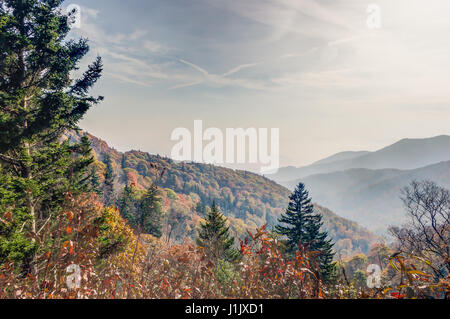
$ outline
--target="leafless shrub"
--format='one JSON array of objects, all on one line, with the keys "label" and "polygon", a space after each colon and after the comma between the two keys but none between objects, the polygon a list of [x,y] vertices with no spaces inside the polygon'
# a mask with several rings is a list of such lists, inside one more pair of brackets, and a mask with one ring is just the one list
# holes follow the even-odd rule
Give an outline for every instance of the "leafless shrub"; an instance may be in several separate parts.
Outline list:
[{"label": "leafless shrub", "polygon": [[435,265],[436,275],[440,273],[439,269],[444,265],[449,273],[450,271],[450,252],[449,247],[450,239],[449,235],[450,229],[450,191],[437,185],[433,182],[429,181],[418,182],[414,181],[402,191],[402,199],[406,208],[409,219],[408,223],[401,227],[392,227],[389,229],[391,234],[397,239],[399,248],[404,251],[416,254],[431,259]]}]

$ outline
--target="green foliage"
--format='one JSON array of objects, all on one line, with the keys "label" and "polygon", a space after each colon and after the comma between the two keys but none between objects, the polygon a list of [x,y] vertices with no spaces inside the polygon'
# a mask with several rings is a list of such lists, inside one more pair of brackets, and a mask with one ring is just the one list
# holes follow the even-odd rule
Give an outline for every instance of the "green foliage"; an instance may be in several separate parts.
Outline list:
[{"label": "green foliage", "polygon": [[23,234],[29,231],[34,235],[45,223],[51,223],[61,210],[65,192],[80,192],[86,190],[87,184],[86,168],[92,163],[88,138],[84,138],[77,144],[61,140],[62,134],[66,129],[76,129],[78,123],[90,107],[102,100],[102,97],[93,97],[88,94],[89,90],[101,76],[102,64],[100,58],[93,62],[79,79],[72,79],[71,74],[78,69],[80,61],[87,52],[89,48],[85,39],[77,41],[65,39],[70,29],[67,16],[60,10],[61,1],[40,0],[14,1],[3,1],[0,10],[0,162],[3,177],[2,189],[10,194],[6,198],[13,200],[14,204],[3,203],[0,209],[0,216],[11,213],[11,222],[2,226],[0,237],[2,250],[0,259],[2,263],[6,258],[23,259],[25,267],[34,248],[34,239],[25,238]]},{"label": "green foliage", "polygon": [[161,218],[162,220],[161,199],[160,194],[158,187],[153,183],[146,191],[143,195],[139,203],[138,213],[138,217],[137,221],[140,227],[146,234],[150,234],[158,238],[162,237],[162,233],[161,231],[162,227]]},{"label": "green foliage", "polygon": [[234,246],[234,238],[229,236],[229,228],[227,225],[227,219],[219,210],[214,201],[213,203],[210,212],[206,215],[205,222],[200,225],[200,229],[198,231],[197,245],[204,248],[209,256],[216,261],[220,259],[223,259],[227,261],[236,261],[239,255]]},{"label": "green foliage", "polygon": [[102,191],[101,186],[99,175],[97,173],[94,168],[91,168],[90,175],[89,174],[90,181],[90,185],[92,192],[96,193],[98,195],[102,195]]},{"label": "green foliage", "polygon": [[17,262],[25,261],[28,263],[31,259],[35,251],[37,246],[27,238],[24,233],[20,231],[23,225],[30,222],[30,216],[23,207],[17,206],[17,202],[20,197],[15,191],[14,186],[11,181],[11,176],[3,174],[1,167],[0,168],[0,245],[0,263],[8,259]]},{"label": "green foliage", "polygon": [[115,179],[115,175],[111,158],[109,154],[106,154],[105,157],[104,161],[106,165],[103,192],[103,202],[104,202],[106,206],[112,206],[115,202],[114,183]]},{"label": "green foliage", "polygon": [[114,232],[114,219],[117,219],[116,214],[111,207],[105,209],[101,212],[101,216],[97,217],[93,222],[94,226],[98,227],[99,233],[98,231],[99,254],[98,258],[102,261],[109,256],[118,252],[122,251],[126,244],[126,236],[121,232]]},{"label": "green foliage", "polygon": [[204,216],[206,213],[206,207],[200,200],[197,204],[195,209],[196,211],[200,216]]},{"label": "green foliage", "polygon": [[308,249],[317,253],[317,259],[320,265],[321,271],[320,275],[325,280],[330,280],[334,271],[332,244],[327,238],[327,233],[321,231],[322,224],[322,215],[314,213],[314,207],[312,204],[304,184],[300,183],[291,195],[289,204],[285,214],[283,214],[279,220],[280,224],[275,227],[275,232],[284,237],[288,254],[294,256],[299,249],[300,245],[307,245]]},{"label": "green foliage", "polygon": [[161,191],[155,184],[151,184],[147,190],[139,190],[133,185],[129,185],[125,186],[118,200],[118,207],[122,217],[126,219],[131,227],[140,233],[149,234],[159,238],[162,236],[162,219],[163,217]]},{"label": "green foliage", "polygon": [[219,259],[216,268],[216,273],[217,279],[221,287],[225,289],[234,285],[237,283],[241,282],[241,279],[239,275],[239,271],[236,268],[235,264],[234,264],[222,259]]},{"label": "green foliage", "polygon": [[126,219],[130,225],[136,225],[136,220],[137,216],[136,215],[137,195],[137,191],[133,185],[126,185],[124,189],[118,200],[118,207],[122,217]]},{"label": "green foliage", "polygon": [[355,287],[361,288],[365,288],[367,284],[367,278],[368,276],[366,272],[362,270],[359,269],[355,271],[352,278],[352,282]]}]

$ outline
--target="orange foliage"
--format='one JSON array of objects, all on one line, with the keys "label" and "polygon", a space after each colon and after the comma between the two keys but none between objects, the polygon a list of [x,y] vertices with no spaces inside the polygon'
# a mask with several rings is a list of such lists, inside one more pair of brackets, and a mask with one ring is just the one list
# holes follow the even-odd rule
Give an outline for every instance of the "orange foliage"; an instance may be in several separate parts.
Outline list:
[{"label": "orange foliage", "polygon": [[[241,259],[235,264],[209,259],[203,250],[190,241],[176,245],[169,245],[150,235],[135,235],[116,209],[106,208],[91,195],[74,196],[67,194],[66,207],[56,219],[50,222],[37,234],[29,234],[41,246],[28,273],[19,272],[12,263],[5,263],[0,268],[0,298],[82,298],[99,299],[122,298],[173,298],[234,298],[238,299],[259,298],[325,298],[330,295],[319,278],[314,253],[302,247],[294,259],[288,260],[281,254],[282,246],[277,238],[266,231],[264,226],[252,233],[248,231],[248,238],[240,242]],[[436,287],[441,293],[448,293],[450,285],[448,279],[437,283],[411,263],[413,257],[397,255],[390,261],[402,274],[403,282],[388,289],[376,289],[360,294],[361,298],[410,298],[410,289],[427,293]],[[73,273],[68,271],[70,265],[77,265],[80,271],[79,286],[73,286]],[[334,298],[346,298],[341,293]]]},{"label": "orange foliage", "polygon": [[[28,274],[18,273],[12,263],[3,264],[0,269],[0,298],[141,298],[276,298],[299,297],[322,297],[321,285],[309,268],[311,264],[307,254],[299,254],[296,260],[291,263],[282,259],[276,238],[271,238],[264,228],[260,228],[255,235],[250,234],[252,240],[241,243],[242,260],[239,265],[229,265],[231,280],[225,283],[220,274],[219,263],[208,259],[201,248],[190,242],[178,245],[168,245],[149,235],[136,236],[121,217],[117,210],[103,207],[94,196],[86,195],[77,197],[67,194],[67,204],[61,215],[34,237],[41,247]],[[70,285],[69,279],[71,274],[67,268],[72,265],[78,265],[80,270],[79,287]]]}]

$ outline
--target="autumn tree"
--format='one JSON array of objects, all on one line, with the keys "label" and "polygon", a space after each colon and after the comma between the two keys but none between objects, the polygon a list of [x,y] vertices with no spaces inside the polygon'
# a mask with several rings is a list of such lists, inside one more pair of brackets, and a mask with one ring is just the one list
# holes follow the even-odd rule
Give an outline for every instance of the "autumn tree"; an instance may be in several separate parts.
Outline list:
[{"label": "autumn tree", "polygon": [[299,251],[300,245],[306,245],[310,251],[317,252],[317,259],[320,266],[320,275],[325,280],[329,280],[333,274],[334,269],[332,245],[331,240],[327,239],[328,234],[321,230],[322,224],[322,215],[314,213],[314,208],[308,193],[303,183],[299,183],[295,190],[290,196],[290,201],[285,213],[279,220],[279,225],[275,226],[275,232],[285,238],[285,242],[287,249],[287,253],[293,257],[295,257],[296,252]]},{"label": "autumn tree", "polygon": [[[3,203],[0,214],[10,216],[12,223],[6,225],[9,230],[0,232],[2,244],[1,262],[5,257],[30,259],[34,249],[28,248],[36,243],[31,239],[23,237],[26,232],[37,234],[45,223],[60,213],[65,192],[81,189],[86,176],[85,171],[92,161],[87,138],[77,145],[68,140],[62,141],[61,137],[66,130],[77,129],[77,124],[89,108],[101,101],[102,97],[89,96],[89,91],[101,76],[102,66],[101,58],[97,58],[80,78],[72,78],[73,71],[78,70],[80,61],[90,49],[86,39],[68,40],[66,38],[70,30],[70,20],[75,12],[65,15],[60,8],[62,1],[46,0],[29,0],[23,1],[3,0],[0,7],[0,162],[3,178],[7,184],[2,185],[3,191],[9,193],[8,198],[13,199],[15,203]],[[14,253],[17,247],[28,247],[21,252],[27,252],[28,257],[20,256]]]},{"label": "autumn tree", "polygon": [[390,233],[398,240],[399,249],[406,252],[417,254],[431,260],[435,263],[435,269],[436,275],[441,276],[446,272],[450,272],[450,250],[449,246],[450,240],[450,191],[430,181],[422,181],[424,182],[413,181],[409,186],[403,189],[402,194],[402,199],[407,212],[409,223],[402,227],[390,227]]},{"label": "autumn tree", "polygon": [[204,248],[208,255],[212,257],[213,260],[223,259],[227,261],[235,261],[238,257],[238,253],[234,247],[234,238],[230,236],[226,218],[219,210],[214,201],[205,218],[205,222],[200,225],[200,229],[198,230],[197,245]]},{"label": "autumn tree", "polygon": [[176,241],[180,241],[186,234],[186,223],[188,219],[188,213],[177,207],[171,207],[169,211],[167,218],[167,241],[169,244],[172,238]]}]

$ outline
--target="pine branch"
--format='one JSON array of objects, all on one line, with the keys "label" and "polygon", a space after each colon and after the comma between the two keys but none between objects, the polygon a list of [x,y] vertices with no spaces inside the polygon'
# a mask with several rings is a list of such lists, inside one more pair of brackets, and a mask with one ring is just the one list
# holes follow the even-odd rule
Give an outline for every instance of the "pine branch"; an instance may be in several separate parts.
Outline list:
[{"label": "pine branch", "polygon": [[0,153],[0,160],[7,163],[11,165],[17,166],[21,166],[21,163],[19,161],[12,158],[6,155]]}]

